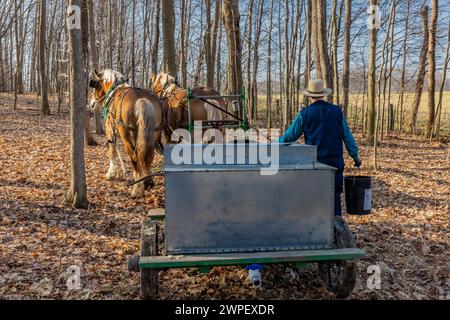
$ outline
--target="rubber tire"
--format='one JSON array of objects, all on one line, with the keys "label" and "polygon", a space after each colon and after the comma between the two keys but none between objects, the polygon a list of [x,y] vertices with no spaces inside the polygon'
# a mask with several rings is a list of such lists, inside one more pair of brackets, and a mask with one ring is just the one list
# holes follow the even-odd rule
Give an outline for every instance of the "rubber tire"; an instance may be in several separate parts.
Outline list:
[{"label": "rubber tire", "polygon": [[[338,260],[319,263],[319,271],[321,279],[327,284],[327,289],[331,292],[335,293],[338,299],[345,299],[351,294],[356,284],[357,270],[357,263],[353,260]],[[354,248],[356,245],[352,234],[348,226],[348,225],[342,217],[336,216],[334,223],[334,237],[335,247],[339,249],[344,248]],[[333,278],[331,277],[336,274],[331,272],[332,268],[338,272],[338,276]]]},{"label": "rubber tire", "polygon": [[[150,221],[143,223],[141,231],[141,257],[156,256],[158,255],[158,226],[156,221]],[[140,277],[141,299],[144,300],[154,300],[158,298],[158,277],[159,271],[155,269],[140,269]]]}]

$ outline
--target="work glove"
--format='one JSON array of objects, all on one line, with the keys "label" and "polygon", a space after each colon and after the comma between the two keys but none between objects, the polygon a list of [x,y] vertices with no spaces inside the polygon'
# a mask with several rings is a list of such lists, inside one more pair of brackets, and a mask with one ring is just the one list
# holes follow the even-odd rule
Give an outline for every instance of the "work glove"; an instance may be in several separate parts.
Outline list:
[{"label": "work glove", "polygon": [[362,162],[359,158],[355,158],[357,159],[354,159],[354,163],[355,167],[360,168],[362,164]]}]

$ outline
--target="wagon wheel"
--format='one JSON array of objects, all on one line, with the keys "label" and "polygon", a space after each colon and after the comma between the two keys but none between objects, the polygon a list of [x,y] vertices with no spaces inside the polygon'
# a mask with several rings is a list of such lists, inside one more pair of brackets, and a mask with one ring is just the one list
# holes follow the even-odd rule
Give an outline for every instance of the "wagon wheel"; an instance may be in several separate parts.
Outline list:
[{"label": "wagon wheel", "polygon": [[[156,256],[158,255],[158,226],[156,221],[151,221],[143,223],[141,233],[141,257]],[[144,300],[148,300],[157,299],[158,295],[158,273],[159,273],[157,269],[140,269],[140,276],[141,298]]]},{"label": "wagon wheel", "polygon": [[[338,260],[319,263],[319,272],[322,279],[327,285],[328,290],[336,294],[336,297],[340,299],[347,298],[353,290],[356,282],[357,268],[356,261]],[[334,239],[336,248],[355,248],[355,242],[352,234],[345,220],[341,217],[335,217],[334,226]]]}]

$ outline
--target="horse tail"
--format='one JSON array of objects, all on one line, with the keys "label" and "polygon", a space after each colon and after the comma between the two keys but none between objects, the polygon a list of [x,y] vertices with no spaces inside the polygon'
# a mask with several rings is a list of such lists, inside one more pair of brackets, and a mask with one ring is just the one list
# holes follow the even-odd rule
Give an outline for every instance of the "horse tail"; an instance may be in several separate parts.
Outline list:
[{"label": "horse tail", "polygon": [[155,128],[152,117],[152,105],[150,101],[146,99],[139,99],[135,105],[135,114],[137,121],[136,151],[137,164],[138,168],[138,172],[143,175],[148,175],[151,171],[151,165],[153,160],[154,154],[154,130]]}]

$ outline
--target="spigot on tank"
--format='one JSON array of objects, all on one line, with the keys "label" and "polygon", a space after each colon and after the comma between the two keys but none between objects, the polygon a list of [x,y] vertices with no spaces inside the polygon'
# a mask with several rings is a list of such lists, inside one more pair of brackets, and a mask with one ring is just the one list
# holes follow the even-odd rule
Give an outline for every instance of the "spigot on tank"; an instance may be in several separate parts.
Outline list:
[{"label": "spigot on tank", "polygon": [[253,286],[258,288],[261,287],[262,283],[262,280],[261,271],[263,268],[263,266],[259,264],[253,264],[246,267],[246,270],[248,270],[248,277],[251,284],[253,284]]}]

